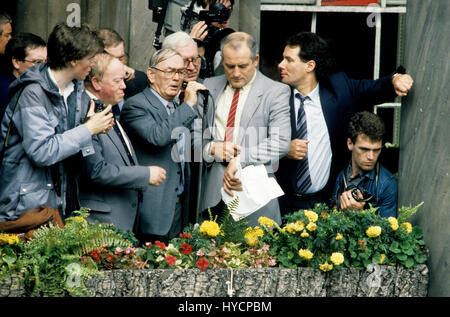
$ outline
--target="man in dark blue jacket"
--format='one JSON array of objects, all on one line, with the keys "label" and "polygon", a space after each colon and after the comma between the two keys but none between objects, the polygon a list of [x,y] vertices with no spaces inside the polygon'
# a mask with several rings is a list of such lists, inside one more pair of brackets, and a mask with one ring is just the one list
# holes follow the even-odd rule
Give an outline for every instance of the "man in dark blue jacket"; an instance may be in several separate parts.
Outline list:
[{"label": "man in dark blue jacket", "polygon": [[370,112],[365,111],[355,114],[351,119],[348,128],[348,133],[347,146],[351,153],[351,159],[349,165],[341,171],[338,176],[332,198],[332,203],[341,209],[361,210],[369,207],[369,203],[375,207],[379,207],[378,211],[379,215],[386,218],[391,216],[396,217],[397,213],[397,182],[394,176],[378,162],[378,160],[383,144],[383,137],[385,130],[383,122],[378,116]]},{"label": "man in dark blue jacket", "polygon": [[280,162],[277,178],[285,194],[280,199],[280,206],[282,215],[301,209],[313,208],[316,203],[329,203],[336,175],[348,162],[345,149],[346,134],[345,129],[351,116],[357,112],[371,106],[393,100],[397,96],[406,96],[412,85],[413,80],[409,75],[394,73],[376,80],[358,80],[352,79],[342,72],[329,75],[330,61],[329,50],[326,42],[314,33],[303,32],[289,38],[283,53],[283,59],[278,66],[281,72],[282,82],[291,86],[292,92],[290,101],[292,137],[289,153]]}]

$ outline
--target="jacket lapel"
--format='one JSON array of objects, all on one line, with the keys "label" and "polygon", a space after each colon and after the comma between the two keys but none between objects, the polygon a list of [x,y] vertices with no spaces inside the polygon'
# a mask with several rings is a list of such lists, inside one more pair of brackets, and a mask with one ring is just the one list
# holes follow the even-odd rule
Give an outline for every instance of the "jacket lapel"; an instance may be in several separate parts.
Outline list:
[{"label": "jacket lapel", "polygon": [[151,113],[155,113],[155,109],[158,115],[159,115],[161,119],[167,119],[168,117],[167,111],[165,107],[158,98],[152,92],[150,88],[146,88],[143,92],[145,96],[148,101],[148,107],[152,109]]},{"label": "jacket lapel", "polygon": [[[123,144],[119,137],[115,131],[114,129],[110,129],[106,134],[111,141],[117,149],[126,165],[131,165],[131,162],[130,162]],[[133,158],[135,157],[134,155]]]},{"label": "jacket lapel", "polygon": [[333,147],[334,140],[331,138],[336,135],[335,130],[336,132],[336,120],[338,116],[336,115],[338,112],[336,108],[337,106],[336,97],[333,92],[328,89],[327,85],[322,85],[322,82],[319,88],[319,94],[323,113],[326,123],[331,141]]}]

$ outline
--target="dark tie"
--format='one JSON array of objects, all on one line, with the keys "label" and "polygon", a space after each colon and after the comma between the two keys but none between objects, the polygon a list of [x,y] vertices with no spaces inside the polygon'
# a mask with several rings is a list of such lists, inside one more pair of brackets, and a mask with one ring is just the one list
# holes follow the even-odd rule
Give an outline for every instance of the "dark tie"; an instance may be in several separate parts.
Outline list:
[{"label": "dark tie", "polygon": [[233,96],[233,97],[229,112],[227,122],[225,133],[224,141],[227,142],[233,142],[233,136],[235,124],[235,117],[238,103],[239,99],[239,95],[240,89],[235,89]]},{"label": "dark tie", "polygon": [[[309,170],[308,157],[307,153],[304,158],[297,163],[296,178],[296,193],[304,193],[312,186]],[[294,96],[300,100],[300,105],[298,113],[295,138],[300,139],[307,140],[307,126],[306,117],[304,109],[304,101],[310,97],[303,97],[299,92]]]},{"label": "dark tie", "polygon": [[130,162],[130,165],[133,166],[135,165],[135,162],[129,149],[127,145],[124,137],[122,133],[119,128],[118,123],[117,117],[120,115],[120,109],[118,105],[114,105],[112,108],[112,111],[114,115],[114,122],[115,120],[114,130],[121,141],[128,157]]},{"label": "dark tie", "polygon": [[[177,194],[178,196],[182,194],[184,190],[184,185],[185,179],[184,175],[185,165],[185,141],[184,134],[180,134],[177,140],[177,145],[181,168],[181,177],[179,185],[177,189]],[[174,114],[173,113],[178,105],[173,101],[174,102],[169,102],[167,106],[169,109],[170,114]]]}]

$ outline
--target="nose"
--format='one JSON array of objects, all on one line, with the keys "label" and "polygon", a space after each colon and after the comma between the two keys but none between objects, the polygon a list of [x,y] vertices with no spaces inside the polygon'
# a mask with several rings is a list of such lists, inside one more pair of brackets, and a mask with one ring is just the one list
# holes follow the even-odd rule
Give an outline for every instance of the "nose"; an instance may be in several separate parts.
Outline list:
[{"label": "nose", "polygon": [[126,85],[124,80],[121,80],[120,85],[120,89],[125,90],[126,89]]},{"label": "nose", "polygon": [[367,157],[369,161],[373,161],[375,157],[375,155],[374,151],[368,151]]},{"label": "nose", "polygon": [[282,69],[284,66],[284,59],[277,65],[279,69]]}]

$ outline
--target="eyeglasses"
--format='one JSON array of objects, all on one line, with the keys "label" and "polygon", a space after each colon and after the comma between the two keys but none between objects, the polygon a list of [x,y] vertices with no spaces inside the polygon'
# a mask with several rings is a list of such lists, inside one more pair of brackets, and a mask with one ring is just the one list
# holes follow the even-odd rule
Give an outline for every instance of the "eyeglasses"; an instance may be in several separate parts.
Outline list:
[{"label": "eyeglasses", "polygon": [[185,58],[184,60],[186,68],[191,62],[194,66],[199,66],[201,63],[201,56],[196,56],[198,57],[190,58]]},{"label": "eyeglasses", "polygon": [[175,74],[177,74],[181,77],[185,77],[186,75],[186,69],[182,68],[183,69],[175,69],[163,70],[155,67],[151,67],[151,68],[161,72],[164,73],[167,78],[174,78]]},{"label": "eyeglasses", "polygon": [[32,64],[35,65],[46,62],[46,60],[29,60],[25,59],[21,61],[23,62],[27,62]]}]

